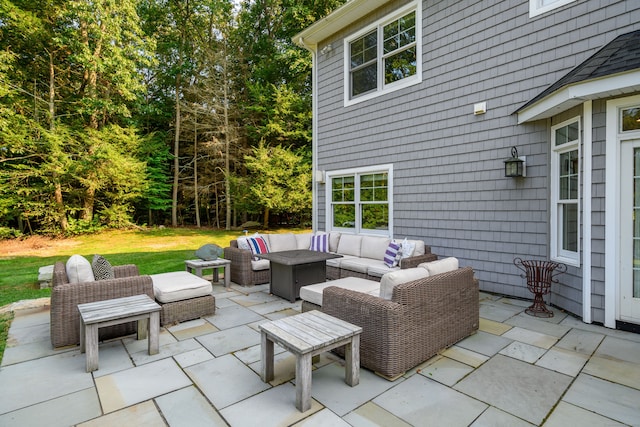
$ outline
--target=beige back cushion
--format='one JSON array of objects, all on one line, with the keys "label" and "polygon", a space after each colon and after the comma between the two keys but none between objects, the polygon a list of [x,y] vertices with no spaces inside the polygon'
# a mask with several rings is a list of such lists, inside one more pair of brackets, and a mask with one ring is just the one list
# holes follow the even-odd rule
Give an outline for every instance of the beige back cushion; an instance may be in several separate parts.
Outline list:
[{"label": "beige back cushion", "polygon": [[336,253],[341,235],[341,233],[339,232],[335,232],[333,231],[329,233],[329,251],[332,252]]},{"label": "beige back cushion", "polygon": [[296,244],[296,248],[299,249],[309,249],[311,244],[311,237],[314,233],[302,233],[300,234],[295,234]]},{"label": "beige back cushion", "polygon": [[66,268],[66,272],[69,283],[76,283],[91,282],[95,280],[93,270],[91,264],[87,259],[80,255],[72,255],[68,260],[65,266]]},{"label": "beige back cushion", "polygon": [[414,268],[411,268],[399,270],[387,273],[382,276],[380,284],[380,297],[389,300],[391,300],[393,293],[393,288],[400,284],[424,278],[429,277],[429,273],[425,268],[418,267]]},{"label": "beige back cushion", "polygon": [[459,266],[458,258],[452,257],[442,259],[424,263],[418,265],[427,270],[430,276],[432,276],[446,272],[451,271],[458,270]]},{"label": "beige back cushion", "polygon": [[345,234],[341,234],[337,249],[337,253],[346,255],[361,256],[361,246],[362,236],[360,235]]},{"label": "beige back cushion", "polygon": [[378,260],[383,260],[385,252],[387,249],[391,239],[382,237],[368,236],[363,236],[361,244],[361,257],[373,259]]},{"label": "beige back cushion", "polygon": [[297,249],[297,241],[295,235],[292,233],[284,233],[282,234],[267,234],[262,236],[269,240],[267,240],[270,252],[277,252],[284,251],[293,250]]},{"label": "beige back cushion", "polygon": [[412,256],[424,255],[425,253],[425,245],[424,241],[420,240],[414,240],[411,242],[415,242],[415,247]]}]

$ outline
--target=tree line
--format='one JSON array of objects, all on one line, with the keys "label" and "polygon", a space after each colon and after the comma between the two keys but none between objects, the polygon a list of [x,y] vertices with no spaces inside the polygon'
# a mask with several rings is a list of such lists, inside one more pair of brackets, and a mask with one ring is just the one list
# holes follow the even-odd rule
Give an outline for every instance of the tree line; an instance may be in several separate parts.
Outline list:
[{"label": "tree line", "polygon": [[133,225],[201,225],[230,229],[249,220],[304,225],[311,219],[311,54],[293,44],[291,37],[344,2],[340,0],[103,0],[0,0],[0,238],[26,233],[69,234],[88,232],[106,227],[127,227]]}]

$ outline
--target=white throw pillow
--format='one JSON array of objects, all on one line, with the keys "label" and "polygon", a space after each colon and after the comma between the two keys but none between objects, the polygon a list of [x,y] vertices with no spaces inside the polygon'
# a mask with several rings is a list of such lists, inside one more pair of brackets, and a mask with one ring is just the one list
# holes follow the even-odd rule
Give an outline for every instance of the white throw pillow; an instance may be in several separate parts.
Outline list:
[{"label": "white throw pillow", "polygon": [[408,268],[387,273],[382,276],[380,284],[380,297],[389,300],[391,300],[393,293],[393,288],[397,285],[424,278],[429,277],[429,272],[424,268]]},{"label": "white throw pillow", "polygon": [[419,266],[427,270],[430,276],[432,276],[446,272],[457,270],[459,267],[459,262],[457,258],[453,257],[450,257],[442,259],[420,264]]},{"label": "white throw pillow", "polygon": [[414,251],[415,247],[415,243],[414,241],[410,241],[406,238],[405,238],[402,243],[402,258],[407,258],[413,256]]},{"label": "white throw pillow", "polygon": [[93,270],[91,264],[87,259],[80,255],[72,255],[69,259],[66,264],[66,271],[69,283],[75,283],[90,282],[95,281],[94,276]]},{"label": "white throw pillow", "polygon": [[248,238],[243,236],[244,237],[238,237],[237,240],[238,247],[239,249],[248,250],[250,251],[250,247],[248,242]]}]

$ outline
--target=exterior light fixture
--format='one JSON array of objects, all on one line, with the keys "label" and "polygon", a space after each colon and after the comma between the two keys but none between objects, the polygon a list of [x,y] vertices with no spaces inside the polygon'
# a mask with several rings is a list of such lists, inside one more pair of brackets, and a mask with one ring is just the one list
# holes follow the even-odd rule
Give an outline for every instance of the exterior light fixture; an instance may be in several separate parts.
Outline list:
[{"label": "exterior light fixture", "polygon": [[505,168],[505,177],[526,177],[526,156],[519,157],[517,149],[515,146],[511,148],[511,158],[504,160]]}]

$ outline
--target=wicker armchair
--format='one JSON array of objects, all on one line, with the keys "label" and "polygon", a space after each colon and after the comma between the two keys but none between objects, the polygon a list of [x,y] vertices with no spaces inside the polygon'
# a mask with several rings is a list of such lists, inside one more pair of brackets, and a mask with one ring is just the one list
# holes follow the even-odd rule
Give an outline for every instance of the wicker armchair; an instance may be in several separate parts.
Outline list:
[{"label": "wicker armchair", "polygon": [[395,379],[406,371],[429,359],[440,351],[476,332],[479,326],[479,288],[471,267],[465,267],[452,272],[444,273],[399,285],[394,288],[392,300],[387,300],[367,294],[332,286],[323,290],[323,303],[321,311],[363,328],[360,344],[360,357],[361,365],[391,380]]},{"label": "wicker armchair", "polygon": [[[137,266],[133,265],[114,266],[115,278],[91,282],[75,283],[69,283],[64,262],[55,262],[52,281],[50,320],[50,331],[51,341],[54,348],[79,344],[79,335],[80,331],[79,322],[80,317],[77,308],[78,304],[136,295],[145,294],[154,299],[152,280],[149,276],[140,276]],[[136,321],[99,329],[100,340],[136,333]]]},{"label": "wicker armchair", "polygon": [[243,250],[238,248],[237,240],[231,240],[229,247],[224,248],[224,258],[230,260],[231,264],[230,268],[231,272],[230,276],[232,282],[236,283],[242,286],[253,286],[255,285],[269,283],[270,279],[270,271],[269,269],[257,271],[253,271],[251,267],[251,261],[253,256],[251,252],[247,250]]}]

